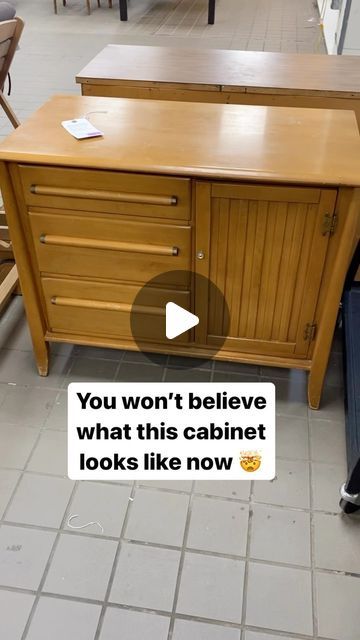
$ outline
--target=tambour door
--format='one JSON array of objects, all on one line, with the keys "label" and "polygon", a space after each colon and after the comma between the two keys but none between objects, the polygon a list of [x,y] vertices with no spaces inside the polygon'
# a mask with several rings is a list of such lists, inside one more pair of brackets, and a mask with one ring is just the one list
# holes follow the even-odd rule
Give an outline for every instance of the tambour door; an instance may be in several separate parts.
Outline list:
[{"label": "tambour door", "polygon": [[206,277],[220,289],[226,302],[219,304],[219,299],[202,278],[195,296],[196,313],[206,319],[197,326],[196,342],[211,345],[224,344],[224,349],[247,353],[305,358],[316,329],[313,323],[321,282],[327,247],[335,218],[336,190],[300,187],[213,183],[200,183],[196,184],[196,244],[195,271]]}]

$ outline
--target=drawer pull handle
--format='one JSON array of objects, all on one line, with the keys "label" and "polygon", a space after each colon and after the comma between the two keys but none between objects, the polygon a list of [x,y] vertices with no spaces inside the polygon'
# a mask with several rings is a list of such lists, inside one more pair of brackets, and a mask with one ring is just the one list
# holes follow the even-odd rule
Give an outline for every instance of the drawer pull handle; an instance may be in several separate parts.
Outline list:
[{"label": "drawer pull handle", "polygon": [[41,244],[79,248],[84,248],[137,253],[168,256],[178,256],[180,251],[178,247],[174,246],[170,247],[160,245],[136,243],[102,240],[65,236],[42,234],[39,239]]},{"label": "drawer pull handle", "polygon": [[51,305],[97,310],[108,311],[114,311],[128,313],[133,312],[145,314],[149,315],[164,316],[166,315],[165,307],[161,308],[149,306],[137,305],[133,305],[126,303],[121,303],[110,301],[105,301],[89,299],[73,298],[54,296],[51,299]]},{"label": "drawer pull handle", "polygon": [[178,202],[177,196],[173,195],[169,196],[161,195],[118,192],[99,190],[94,190],[59,187],[54,187],[42,185],[31,185],[30,192],[37,195],[57,196],[64,197],[79,198],[133,203],[140,204],[145,204],[165,206],[175,206]]}]

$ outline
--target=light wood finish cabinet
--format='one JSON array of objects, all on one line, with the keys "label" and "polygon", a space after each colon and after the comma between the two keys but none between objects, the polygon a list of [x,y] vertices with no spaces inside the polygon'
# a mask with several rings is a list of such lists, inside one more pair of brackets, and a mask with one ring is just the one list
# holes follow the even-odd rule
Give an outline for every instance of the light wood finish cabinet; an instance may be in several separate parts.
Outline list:
[{"label": "light wood finish cabinet", "polygon": [[[352,112],[132,100],[60,96],[51,100],[4,142],[0,149],[1,184],[39,373],[46,376],[49,364],[48,346],[53,341],[133,349],[138,348],[131,331],[130,310],[142,318],[148,351],[205,357],[217,350],[216,358],[257,364],[300,368],[309,371],[309,404],[318,408],[344,279],[358,229],[360,205],[360,144],[355,117]],[[164,329],[165,303],[171,300],[202,317],[198,327],[174,340],[166,340]],[[61,126],[61,121],[92,112],[92,121],[104,132],[103,138],[76,142]],[[136,296],[143,285],[156,276],[157,280],[140,305]],[[224,305],[215,300],[211,281],[224,295]]]},{"label": "light wood finish cabinet", "polygon": [[[221,308],[210,287],[208,291],[208,314],[206,332],[207,344],[222,344],[225,337],[225,348],[237,352],[260,353],[271,356],[281,355],[294,358],[306,358],[309,350],[319,291],[330,234],[324,232],[324,221],[334,216],[336,196],[336,190],[324,189],[277,187],[259,187],[252,185],[212,184],[206,185],[208,202],[198,219],[197,244],[202,246],[207,257],[203,264],[202,275],[206,275],[224,294],[224,304]],[[224,330],[226,310],[225,303],[229,309],[229,327]]]},{"label": "light wood finish cabinet", "polygon": [[355,111],[360,127],[360,80],[358,56],[330,56],[318,54],[298,54],[209,49],[191,49],[126,45],[108,45],[76,75],[76,82],[80,84],[83,95],[206,102],[331,109],[351,109]]}]

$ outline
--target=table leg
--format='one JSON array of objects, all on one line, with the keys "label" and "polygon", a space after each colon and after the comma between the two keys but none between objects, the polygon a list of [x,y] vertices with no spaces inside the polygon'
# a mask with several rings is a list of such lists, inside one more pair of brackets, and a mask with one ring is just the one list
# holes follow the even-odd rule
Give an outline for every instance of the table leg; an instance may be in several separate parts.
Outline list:
[{"label": "table leg", "polygon": [[215,22],[215,0],[208,0],[208,24],[214,24]]},{"label": "table leg", "polygon": [[120,20],[123,21],[127,21],[128,19],[127,4],[127,0],[119,0],[120,14]]}]

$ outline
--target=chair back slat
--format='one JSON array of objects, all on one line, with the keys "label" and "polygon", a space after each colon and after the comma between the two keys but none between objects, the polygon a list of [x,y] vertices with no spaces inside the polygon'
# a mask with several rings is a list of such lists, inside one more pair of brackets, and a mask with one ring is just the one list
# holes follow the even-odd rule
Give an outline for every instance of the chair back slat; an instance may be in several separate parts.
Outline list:
[{"label": "chair back slat", "polygon": [[8,39],[0,43],[0,58],[4,58],[6,56],[11,45],[11,39]]},{"label": "chair back slat", "polygon": [[17,17],[13,19],[6,21],[0,23],[0,58],[3,58],[0,61],[0,89],[2,92],[6,78],[14,56],[24,25],[23,19]]},{"label": "chair back slat", "polygon": [[0,42],[2,42],[13,37],[15,32],[16,26],[16,18],[14,18],[14,19],[1,22],[0,23]]}]

